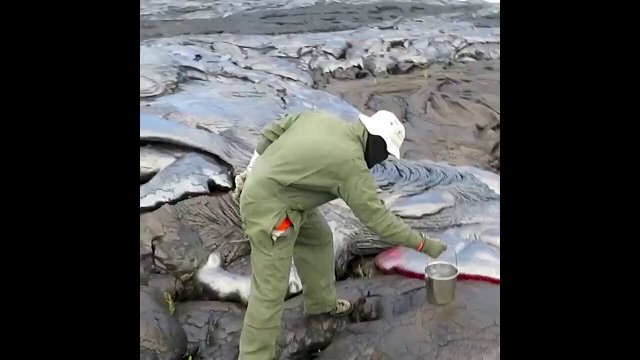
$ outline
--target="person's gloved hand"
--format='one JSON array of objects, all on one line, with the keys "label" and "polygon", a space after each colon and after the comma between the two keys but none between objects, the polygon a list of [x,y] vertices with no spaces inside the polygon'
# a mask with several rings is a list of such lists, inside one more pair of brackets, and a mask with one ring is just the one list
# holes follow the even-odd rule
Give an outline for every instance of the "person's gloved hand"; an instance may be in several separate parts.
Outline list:
[{"label": "person's gloved hand", "polygon": [[235,189],[232,195],[234,200],[238,202],[243,189],[244,183],[248,174],[247,170],[246,170],[235,177]]},{"label": "person's gloved hand", "polygon": [[447,250],[447,245],[444,243],[436,239],[432,239],[428,237],[424,234],[422,234],[423,238],[423,242],[419,248],[418,251],[425,253],[432,258],[436,258],[440,256],[443,252]]},{"label": "person's gloved hand", "polygon": [[256,161],[260,156],[255,150],[245,171],[241,173],[235,177],[235,189],[232,195],[233,199],[238,202],[243,189],[244,184],[248,175],[251,171]]}]

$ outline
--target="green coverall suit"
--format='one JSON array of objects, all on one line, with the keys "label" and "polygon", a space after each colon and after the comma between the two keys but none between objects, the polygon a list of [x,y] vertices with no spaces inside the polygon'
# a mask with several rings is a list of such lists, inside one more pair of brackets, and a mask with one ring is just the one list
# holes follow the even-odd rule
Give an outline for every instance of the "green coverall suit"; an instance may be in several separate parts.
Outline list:
[{"label": "green coverall suit", "polygon": [[[335,269],[332,234],[329,226],[317,207],[337,198],[343,199],[357,217],[374,232],[390,243],[415,248],[422,242],[423,237],[390,212],[378,197],[373,177],[365,162],[364,155],[367,133],[362,122],[347,123],[327,113],[313,111],[286,117],[266,125],[256,150],[260,157],[247,177],[240,198],[240,209],[246,234],[250,237],[252,273],[251,290],[240,341],[240,360],[273,360],[276,355],[276,343],[281,331],[281,320],[293,257],[302,283],[305,313],[310,315],[329,312],[336,309]],[[272,241],[270,233],[288,216],[294,226],[289,234]]]}]

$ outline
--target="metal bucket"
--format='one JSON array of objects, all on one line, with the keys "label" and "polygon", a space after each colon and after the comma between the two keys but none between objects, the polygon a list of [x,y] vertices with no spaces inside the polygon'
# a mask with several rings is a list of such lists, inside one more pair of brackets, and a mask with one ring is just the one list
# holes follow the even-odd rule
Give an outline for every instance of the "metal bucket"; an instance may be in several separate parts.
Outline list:
[{"label": "metal bucket", "polygon": [[428,302],[434,305],[445,305],[455,300],[456,285],[459,272],[457,264],[457,254],[455,254],[455,264],[443,261],[437,261],[429,263],[425,269],[425,275],[427,299]]}]

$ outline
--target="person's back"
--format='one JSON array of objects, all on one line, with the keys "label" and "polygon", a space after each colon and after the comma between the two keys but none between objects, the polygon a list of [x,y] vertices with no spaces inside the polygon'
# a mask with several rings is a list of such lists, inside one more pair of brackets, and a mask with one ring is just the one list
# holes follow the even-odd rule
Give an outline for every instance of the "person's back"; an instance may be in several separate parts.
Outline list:
[{"label": "person's back", "polygon": [[[244,194],[252,194],[254,185],[263,188],[267,183],[271,193],[265,193],[264,196],[273,196],[275,191],[280,193],[280,197],[286,197],[289,206],[294,210],[309,210],[336,198],[335,191],[339,180],[343,175],[345,164],[358,159],[364,162],[363,156],[364,148],[364,128],[358,123],[348,123],[328,113],[314,111],[301,113],[282,136],[266,149],[252,171],[251,181],[246,184]],[[262,189],[256,189],[257,193],[262,193]]]}]

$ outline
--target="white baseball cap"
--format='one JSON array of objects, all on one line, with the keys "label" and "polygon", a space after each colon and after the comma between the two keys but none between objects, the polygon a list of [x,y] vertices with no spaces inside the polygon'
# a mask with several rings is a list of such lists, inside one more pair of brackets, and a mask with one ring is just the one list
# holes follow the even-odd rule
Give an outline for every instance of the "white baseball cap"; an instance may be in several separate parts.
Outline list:
[{"label": "white baseball cap", "polygon": [[360,120],[370,134],[379,136],[383,138],[387,146],[387,151],[392,155],[399,159],[400,159],[400,148],[405,138],[405,127],[392,112],[382,110],[369,117],[363,114],[358,115]]}]

